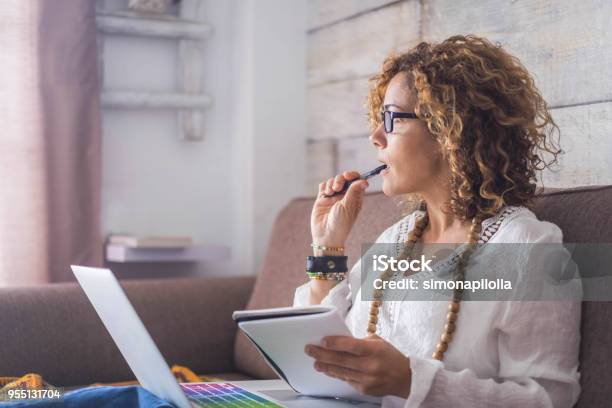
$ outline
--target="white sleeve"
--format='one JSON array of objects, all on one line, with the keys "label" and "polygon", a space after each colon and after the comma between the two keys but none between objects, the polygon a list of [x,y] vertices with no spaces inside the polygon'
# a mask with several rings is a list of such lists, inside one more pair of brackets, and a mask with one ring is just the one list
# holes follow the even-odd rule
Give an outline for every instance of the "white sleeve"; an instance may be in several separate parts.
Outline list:
[{"label": "white sleeve", "polygon": [[[345,319],[354,301],[361,284],[361,259],[358,259],[352,268],[347,278],[335,285],[321,302],[322,305],[335,306]],[[310,281],[297,288],[295,292],[293,306],[303,306],[310,305]],[[376,243],[390,243],[395,242],[396,236],[399,230],[399,226],[402,221],[399,221],[388,228],[377,238]]]},{"label": "white sleeve", "polygon": [[[478,378],[472,370],[450,371],[439,361],[411,357],[412,375],[412,391],[404,407],[440,407],[445,406],[479,408],[500,407],[572,407],[577,401],[580,391],[578,361],[582,287],[578,279],[574,279],[556,290],[569,297],[564,301],[506,301],[498,303],[498,318],[490,333],[498,348],[499,370],[496,378]],[[520,221],[526,229],[522,229],[522,239],[528,238],[528,242],[562,242],[561,231],[553,224],[528,219]],[[542,256],[532,256],[523,267],[526,273],[537,268],[543,271],[542,265],[536,265],[544,260]],[[557,259],[567,259],[569,253],[559,244],[557,255]],[[546,261],[551,263],[551,257],[547,256]]]},{"label": "white sleeve", "polygon": [[478,378],[472,370],[466,369],[456,372],[445,369],[439,361],[411,357],[411,365],[413,373],[412,392],[404,407],[438,407],[447,406],[471,408],[508,407],[573,407],[580,393],[578,360],[580,304],[574,303],[557,305],[552,302],[537,301],[532,302],[518,302],[505,310],[503,331],[499,334],[500,371],[498,378]]}]

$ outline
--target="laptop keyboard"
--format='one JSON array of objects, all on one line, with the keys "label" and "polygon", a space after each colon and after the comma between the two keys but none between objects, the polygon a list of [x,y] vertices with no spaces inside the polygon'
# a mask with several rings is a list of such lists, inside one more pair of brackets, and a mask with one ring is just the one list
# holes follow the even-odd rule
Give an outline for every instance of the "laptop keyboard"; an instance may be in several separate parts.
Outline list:
[{"label": "laptop keyboard", "polygon": [[246,407],[261,408],[259,407],[274,408],[282,408],[282,406],[248,391],[242,388],[229,383],[182,383],[180,386],[190,401],[201,407],[234,407],[238,408]]}]

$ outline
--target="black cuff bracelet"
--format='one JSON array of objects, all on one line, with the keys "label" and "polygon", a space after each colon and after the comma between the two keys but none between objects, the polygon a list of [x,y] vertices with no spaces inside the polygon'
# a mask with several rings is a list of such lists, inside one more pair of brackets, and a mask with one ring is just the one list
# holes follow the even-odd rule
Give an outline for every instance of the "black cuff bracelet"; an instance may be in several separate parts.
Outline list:
[{"label": "black cuff bracelet", "polygon": [[307,272],[348,272],[347,263],[348,256],[307,256],[306,269]]}]

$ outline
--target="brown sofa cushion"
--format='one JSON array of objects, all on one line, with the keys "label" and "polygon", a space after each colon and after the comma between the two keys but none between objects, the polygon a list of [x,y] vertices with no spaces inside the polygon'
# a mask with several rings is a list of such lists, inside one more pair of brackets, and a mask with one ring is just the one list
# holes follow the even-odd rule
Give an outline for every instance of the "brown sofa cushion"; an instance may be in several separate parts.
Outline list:
[{"label": "brown sofa cushion", "polygon": [[[310,252],[310,235],[309,218],[314,198],[302,198],[291,201],[279,214],[273,228],[264,265],[258,276],[248,307],[252,309],[258,308],[287,306],[291,305],[295,288],[307,280],[304,270],[305,258]],[[555,188],[539,193],[534,210],[538,218],[553,222],[561,227],[566,242],[612,242],[612,185],[561,190]],[[611,354],[609,350],[612,340],[612,302],[584,302],[582,321],[581,364],[583,390],[578,407],[606,406],[612,399],[612,364],[607,363]],[[380,193],[366,194],[363,210],[347,243],[347,254],[351,265],[359,258],[362,243],[373,242],[382,231],[399,219],[400,214],[394,201]],[[276,376],[243,334],[239,332],[236,338],[235,355],[237,369],[256,378],[272,378]]]},{"label": "brown sofa cushion", "polygon": [[612,243],[612,186],[596,186],[592,187],[583,187],[568,189],[549,189],[538,195],[534,210],[539,219],[547,220],[556,224],[562,229],[565,242],[578,243]]},{"label": "brown sofa cushion", "polygon": [[[133,379],[133,375],[81,288],[75,283],[0,289],[0,376],[20,376],[29,372],[40,373],[49,383],[59,386],[77,386],[100,382],[113,382]],[[235,373],[232,356],[236,328],[231,318],[232,311],[245,307],[253,282],[252,276],[231,278],[200,278],[135,281],[123,281],[122,285],[135,308],[168,363],[186,366],[198,374]]]}]

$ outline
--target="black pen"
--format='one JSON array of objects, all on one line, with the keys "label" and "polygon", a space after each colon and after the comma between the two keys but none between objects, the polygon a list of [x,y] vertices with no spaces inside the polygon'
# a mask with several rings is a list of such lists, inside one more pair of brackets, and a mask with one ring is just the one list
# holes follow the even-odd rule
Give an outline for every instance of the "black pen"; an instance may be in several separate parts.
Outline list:
[{"label": "black pen", "polygon": [[382,171],[388,167],[384,164],[372,170],[365,173],[361,174],[359,178],[354,179],[345,183],[343,187],[340,191],[335,192],[331,195],[327,195],[323,194],[323,196],[328,198],[344,194],[352,183],[359,180],[365,180],[379,174]]}]

